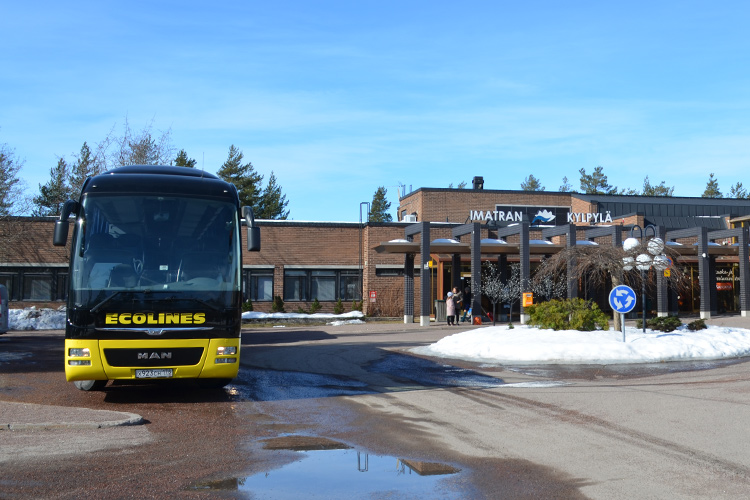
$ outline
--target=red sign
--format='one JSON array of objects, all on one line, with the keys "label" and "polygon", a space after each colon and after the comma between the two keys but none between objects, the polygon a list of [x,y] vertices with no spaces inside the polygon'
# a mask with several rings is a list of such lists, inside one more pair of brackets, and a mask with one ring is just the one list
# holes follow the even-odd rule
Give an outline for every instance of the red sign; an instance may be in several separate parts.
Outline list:
[{"label": "red sign", "polygon": [[375,291],[371,291],[369,293],[371,303],[376,301],[377,292]]}]

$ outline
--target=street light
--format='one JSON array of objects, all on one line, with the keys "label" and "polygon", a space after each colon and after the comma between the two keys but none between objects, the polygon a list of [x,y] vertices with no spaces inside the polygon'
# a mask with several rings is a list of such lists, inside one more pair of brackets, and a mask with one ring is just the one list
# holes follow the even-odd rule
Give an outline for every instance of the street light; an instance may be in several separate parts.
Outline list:
[{"label": "street light", "polygon": [[[653,225],[647,225],[644,229],[638,225],[634,225],[630,231],[630,237],[623,242],[623,250],[629,254],[623,258],[623,271],[629,271],[635,268],[640,271],[642,286],[642,321],[643,333],[645,333],[646,327],[646,294],[645,273],[652,267],[659,272],[666,270],[669,266],[669,259],[663,254],[664,246],[664,241],[656,236],[656,227]],[[643,241],[647,235],[647,229],[651,229],[653,233],[653,237],[646,242],[645,251],[643,251]],[[633,233],[636,228],[639,230],[639,238],[633,237]]]}]

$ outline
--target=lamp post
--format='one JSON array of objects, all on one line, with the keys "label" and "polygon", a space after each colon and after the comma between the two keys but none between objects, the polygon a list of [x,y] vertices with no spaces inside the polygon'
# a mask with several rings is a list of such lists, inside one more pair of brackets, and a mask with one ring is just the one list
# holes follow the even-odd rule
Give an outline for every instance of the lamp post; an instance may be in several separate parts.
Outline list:
[{"label": "lamp post", "polygon": [[[630,237],[623,242],[623,250],[630,255],[623,258],[623,271],[630,271],[634,267],[640,271],[642,286],[642,323],[643,333],[645,333],[646,327],[646,290],[645,273],[652,267],[658,272],[662,272],[669,267],[669,259],[663,254],[664,246],[664,241],[656,236],[656,227],[653,225],[647,225],[644,229],[638,225],[634,225],[630,231]],[[643,246],[644,241],[647,236],[648,229],[651,229],[654,236],[645,243],[645,252]],[[636,228],[639,230],[639,238],[635,238],[633,234]]]}]

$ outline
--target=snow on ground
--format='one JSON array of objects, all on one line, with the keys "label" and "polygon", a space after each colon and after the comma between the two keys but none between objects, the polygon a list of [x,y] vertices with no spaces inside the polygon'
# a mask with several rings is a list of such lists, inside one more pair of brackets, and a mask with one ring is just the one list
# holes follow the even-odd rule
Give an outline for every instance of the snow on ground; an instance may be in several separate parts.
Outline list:
[{"label": "snow on ground", "polygon": [[310,314],[300,313],[273,313],[251,312],[244,312],[242,315],[243,320],[266,320],[270,321],[278,319],[302,319],[325,320],[331,320],[326,324],[337,326],[348,324],[365,324],[362,320],[364,314],[359,311],[352,311],[350,312],[341,314],[319,313]]},{"label": "snow on ground", "polygon": [[[9,329],[14,330],[49,330],[64,329],[66,316],[65,309],[45,309],[28,308],[24,309],[9,309]],[[325,320],[330,320],[329,325],[362,324],[363,312],[353,311],[339,315],[319,313],[314,314],[246,312],[242,314],[242,319],[261,319],[270,321],[278,319],[303,318]]]},{"label": "snow on ground", "polygon": [[563,331],[543,330],[534,327],[516,326],[510,330],[507,326],[494,326],[457,333],[428,346],[410,349],[414,353],[430,356],[482,362],[525,363],[611,364],[618,363],[644,363],[668,361],[709,360],[750,356],[750,329],[710,326],[705,330],[689,331],[685,325],[672,332],[666,333],[647,329],[645,335],[640,328],[626,327],[624,343],[622,332],[613,330],[585,332],[570,330]]},{"label": "snow on ground", "polygon": [[[646,363],[666,361],[709,360],[750,356],[750,330],[742,328],[711,326],[704,330],[690,331],[684,326],[670,333],[647,330],[644,335],[642,330],[631,327],[626,328],[625,343],[621,332],[616,330],[586,332],[545,330],[519,325],[511,329],[505,325],[482,327],[456,333],[428,346],[413,348],[412,352],[422,355],[490,363],[567,363],[571,364]],[[40,330],[63,329],[65,324],[65,310],[27,308],[22,310],[16,309],[9,310],[9,325],[12,330]],[[328,325],[364,324],[362,312],[355,311],[339,315],[319,313],[314,314],[245,312],[242,319],[275,320],[293,318],[309,318],[329,321]]]}]

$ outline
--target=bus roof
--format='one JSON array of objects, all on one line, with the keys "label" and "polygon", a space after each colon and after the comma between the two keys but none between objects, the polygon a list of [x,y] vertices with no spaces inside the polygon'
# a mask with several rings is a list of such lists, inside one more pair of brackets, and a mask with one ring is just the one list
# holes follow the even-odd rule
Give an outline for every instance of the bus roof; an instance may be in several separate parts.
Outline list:
[{"label": "bus roof", "polygon": [[238,201],[237,191],[233,185],[222,180],[214,174],[188,167],[140,165],[133,165],[116,168],[91,178],[83,185],[82,194],[107,193],[107,194],[130,193],[156,194],[160,193],[172,194],[199,195],[229,199],[233,201]]}]

